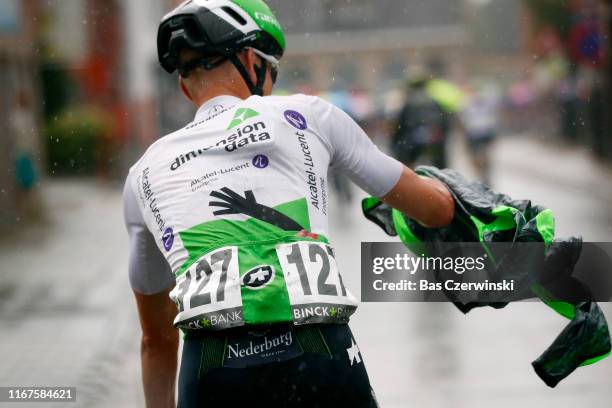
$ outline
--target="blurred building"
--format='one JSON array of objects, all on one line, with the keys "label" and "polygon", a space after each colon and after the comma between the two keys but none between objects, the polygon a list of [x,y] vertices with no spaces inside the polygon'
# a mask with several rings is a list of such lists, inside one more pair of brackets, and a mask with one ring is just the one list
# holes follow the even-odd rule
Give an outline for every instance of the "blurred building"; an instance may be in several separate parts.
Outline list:
[{"label": "blurred building", "polygon": [[122,2],[122,12],[124,32],[124,47],[123,51],[124,61],[124,94],[129,107],[129,133],[127,155],[124,162],[124,167],[131,165],[142,151],[156,139],[171,130],[175,130],[172,125],[167,124],[172,121],[163,115],[172,115],[161,108],[171,95],[167,89],[171,86],[168,81],[176,88],[176,78],[166,78],[161,75],[161,69],[158,64],[156,42],[158,24],[161,18],[173,5],[172,0],[131,0]]},{"label": "blurred building", "polygon": [[[311,0],[300,2],[298,6],[291,2],[272,0],[270,4],[288,33],[288,51],[281,84],[291,88],[296,85],[307,84],[319,89],[340,88],[351,88],[380,91],[395,85],[406,76],[408,66],[426,66],[435,60],[437,67],[445,67],[446,75],[462,77],[466,70],[477,71],[489,63],[495,54],[516,55],[520,50],[521,41],[520,24],[521,4],[513,0],[500,0],[493,2],[466,0],[449,2],[445,0],[382,0],[375,2],[364,0]],[[497,66],[509,66],[507,60]]]},{"label": "blurred building", "polygon": [[[129,104],[132,88],[127,87],[130,71],[126,71],[126,56],[129,45],[129,27],[124,10],[137,1],[109,0],[51,0],[42,3],[45,20],[39,27],[43,61],[40,78],[43,89],[44,119],[48,129],[52,129],[55,123],[65,121],[70,114],[80,116],[84,126],[100,128],[102,133],[92,148],[96,150],[82,159],[97,162],[86,167],[88,171],[107,177],[123,172],[119,167],[118,150],[126,141],[131,125]],[[51,174],[63,170],[55,165],[53,156],[49,168]],[[66,140],[63,147],[69,148]]]},{"label": "blurred building", "polygon": [[[158,22],[165,11],[172,7],[172,0],[51,0],[42,2],[45,19],[39,26],[44,55],[40,78],[43,85],[44,111],[45,121],[48,125],[72,112],[87,113],[85,117],[91,120],[96,118],[105,122],[102,147],[97,148],[95,172],[105,177],[122,177],[128,165],[149,145],[161,135],[166,127],[158,115],[160,104],[167,99],[166,84],[171,78],[161,81],[156,52],[156,33]],[[52,163],[49,170],[55,171]]]},{"label": "blurred building", "polygon": [[469,34],[464,23],[465,10],[462,2],[449,2],[445,0],[420,1],[382,0],[374,2],[366,0],[311,0],[295,3],[277,0],[271,0],[270,5],[288,33],[287,44],[288,49],[280,85],[292,88],[307,85],[318,90],[326,90],[332,88],[374,91],[396,86],[398,81],[405,77],[409,65],[424,65],[434,58],[446,65],[460,64],[463,59],[464,48],[470,44]]}]

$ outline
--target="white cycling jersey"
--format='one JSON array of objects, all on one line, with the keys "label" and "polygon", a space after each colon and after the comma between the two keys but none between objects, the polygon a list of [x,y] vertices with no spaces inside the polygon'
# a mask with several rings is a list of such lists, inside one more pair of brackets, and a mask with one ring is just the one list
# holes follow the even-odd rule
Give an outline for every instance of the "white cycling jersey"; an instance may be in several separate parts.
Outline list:
[{"label": "white cycling jersey", "polygon": [[145,294],[157,294],[177,282],[170,295],[179,308],[175,323],[176,327],[221,329],[242,325],[292,321],[296,324],[347,321],[358,303],[344,285],[327,238],[328,189],[327,174],[330,165],[344,173],[372,196],[384,196],[398,181],[403,167],[399,162],[380,152],[355,122],[341,110],[317,97],[295,95],[286,96],[251,97],[245,100],[229,96],[216,97],[200,107],[192,123],[154,143],[130,170],[124,189],[124,211],[131,244],[129,271],[131,285],[135,291]]}]

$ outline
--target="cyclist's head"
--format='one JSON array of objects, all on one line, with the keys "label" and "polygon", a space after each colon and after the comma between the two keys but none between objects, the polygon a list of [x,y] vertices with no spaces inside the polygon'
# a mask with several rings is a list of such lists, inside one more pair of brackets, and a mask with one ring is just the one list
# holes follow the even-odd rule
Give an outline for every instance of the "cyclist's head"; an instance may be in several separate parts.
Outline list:
[{"label": "cyclist's head", "polygon": [[163,18],[159,27],[157,39],[158,57],[161,65],[169,73],[179,70],[183,85],[189,86],[189,82],[206,85],[204,80],[189,80],[193,75],[212,78],[216,76],[232,80],[231,76],[241,79],[251,95],[261,95],[269,93],[278,71],[278,61],[283,55],[285,44],[283,31],[269,7],[261,0],[187,0]]},{"label": "cyclist's head", "polygon": [[406,78],[406,85],[408,91],[415,90],[419,90],[423,89],[431,78],[431,75],[423,68],[419,66],[413,66],[408,70],[408,74]]}]

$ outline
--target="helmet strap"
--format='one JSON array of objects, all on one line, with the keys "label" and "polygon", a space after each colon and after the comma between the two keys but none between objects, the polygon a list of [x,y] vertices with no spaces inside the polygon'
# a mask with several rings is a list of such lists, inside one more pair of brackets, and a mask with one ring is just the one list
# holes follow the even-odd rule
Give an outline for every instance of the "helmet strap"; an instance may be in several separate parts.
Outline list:
[{"label": "helmet strap", "polygon": [[263,60],[260,66],[255,65],[255,70],[257,81],[254,85],[244,65],[237,56],[236,54],[235,54],[227,58],[231,61],[243,78],[252,95],[263,96],[263,87],[265,80],[267,72],[267,64]]}]

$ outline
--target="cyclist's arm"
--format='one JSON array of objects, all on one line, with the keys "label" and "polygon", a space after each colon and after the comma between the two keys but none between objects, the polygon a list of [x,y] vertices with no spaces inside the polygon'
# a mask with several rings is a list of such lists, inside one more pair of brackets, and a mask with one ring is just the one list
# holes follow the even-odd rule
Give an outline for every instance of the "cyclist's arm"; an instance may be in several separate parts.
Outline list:
[{"label": "cyclist's arm", "polygon": [[174,278],[167,262],[156,245],[153,237],[145,225],[136,197],[128,179],[124,192],[124,214],[130,240],[129,276],[137,304],[142,332],[141,345],[141,366],[146,405],[149,408],[175,407],[175,387],[177,366],[178,332],[172,325],[176,312],[176,307],[169,297],[169,293],[174,284]]},{"label": "cyclist's arm", "polygon": [[398,182],[381,200],[392,207],[398,209],[411,218],[416,220],[423,225],[430,228],[437,228],[447,226],[452,220],[454,216],[454,200],[446,186],[437,180],[429,178],[421,177],[405,166]]},{"label": "cyclist's arm", "polygon": [[147,408],[164,408],[175,407],[175,389],[177,365],[177,355],[179,340],[177,330],[171,325],[176,314],[176,306],[170,301],[169,296],[170,288],[162,292],[155,295],[144,295],[134,291],[142,328],[141,351],[141,365],[145,399]]},{"label": "cyclist's arm", "polygon": [[435,180],[422,178],[396,160],[381,152],[372,142],[360,127],[345,113],[333,105],[316,97],[310,105],[320,131],[326,137],[332,153],[332,166],[337,167],[349,176],[354,182],[371,195],[378,197],[388,204],[428,227],[440,227],[448,225],[454,216],[454,201],[446,186]]}]

